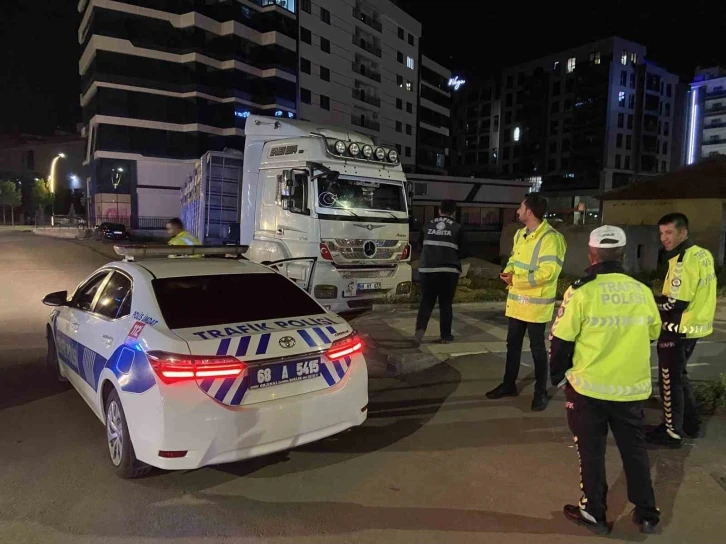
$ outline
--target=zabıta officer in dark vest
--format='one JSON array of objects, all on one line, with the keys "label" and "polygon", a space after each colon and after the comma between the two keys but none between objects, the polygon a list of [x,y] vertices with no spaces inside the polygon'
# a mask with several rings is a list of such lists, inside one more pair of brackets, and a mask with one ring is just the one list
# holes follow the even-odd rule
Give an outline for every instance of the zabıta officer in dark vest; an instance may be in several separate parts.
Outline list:
[{"label": "zab\u0131ta officer in dark vest", "polygon": [[434,307],[438,299],[440,311],[440,340],[445,343],[453,341],[452,328],[453,314],[452,305],[461,271],[461,259],[467,256],[468,248],[466,237],[461,225],[454,220],[456,213],[456,203],[451,200],[443,200],[439,209],[439,215],[424,225],[422,236],[422,251],[418,269],[420,273],[422,296],[416,324],[415,341],[419,345],[423,338]]}]

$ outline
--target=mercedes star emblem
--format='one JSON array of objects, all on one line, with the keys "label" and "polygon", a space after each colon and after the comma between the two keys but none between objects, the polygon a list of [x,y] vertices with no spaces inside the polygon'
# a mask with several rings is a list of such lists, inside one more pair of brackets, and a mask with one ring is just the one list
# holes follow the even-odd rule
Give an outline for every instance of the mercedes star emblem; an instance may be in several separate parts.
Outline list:
[{"label": "mercedes star emblem", "polygon": [[285,336],[279,340],[279,346],[285,349],[289,349],[293,348],[296,344],[296,342],[294,338],[290,336]]},{"label": "mercedes star emblem", "polygon": [[364,255],[368,258],[372,258],[376,253],[377,249],[375,242],[371,241],[368,241],[364,243],[363,248]]}]

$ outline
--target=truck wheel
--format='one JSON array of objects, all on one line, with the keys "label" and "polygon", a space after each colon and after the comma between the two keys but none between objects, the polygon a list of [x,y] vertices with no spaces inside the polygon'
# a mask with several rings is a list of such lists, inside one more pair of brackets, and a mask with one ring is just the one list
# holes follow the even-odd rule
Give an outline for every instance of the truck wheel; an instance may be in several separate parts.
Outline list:
[{"label": "truck wheel", "polygon": [[115,389],[109,395],[106,404],[106,426],[107,440],[111,462],[117,475],[124,479],[130,479],[142,477],[150,472],[151,467],[137,460],[130,437],[124,413],[118,393]]},{"label": "truck wheel", "polygon": [[47,337],[46,367],[50,375],[54,377],[57,381],[65,383],[69,380],[62,376],[54,339],[50,330],[48,330]]}]

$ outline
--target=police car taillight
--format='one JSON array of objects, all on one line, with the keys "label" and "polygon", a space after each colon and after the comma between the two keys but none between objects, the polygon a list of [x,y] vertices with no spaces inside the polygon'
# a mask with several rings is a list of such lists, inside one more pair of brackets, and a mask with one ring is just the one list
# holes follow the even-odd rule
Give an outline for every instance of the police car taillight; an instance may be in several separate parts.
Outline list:
[{"label": "police car taillight", "polygon": [[333,258],[331,253],[328,247],[325,243],[321,243],[320,246],[320,250],[321,256],[324,260],[333,261]]},{"label": "police car taillight", "polygon": [[237,377],[245,371],[246,364],[232,357],[197,356],[171,354],[163,352],[148,352],[147,356],[152,367],[159,378],[163,383],[168,384],[187,380]]},{"label": "police car taillight", "polygon": [[343,357],[352,355],[361,352],[363,348],[363,343],[361,339],[356,333],[344,339],[335,341],[326,354],[327,358],[333,361],[337,360]]},{"label": "police car taillight", "polygon": [[406,260],[409,258],[410,254],[411,246],[408,244],[407,243],[403,250],[402,255],[402,260]]}]

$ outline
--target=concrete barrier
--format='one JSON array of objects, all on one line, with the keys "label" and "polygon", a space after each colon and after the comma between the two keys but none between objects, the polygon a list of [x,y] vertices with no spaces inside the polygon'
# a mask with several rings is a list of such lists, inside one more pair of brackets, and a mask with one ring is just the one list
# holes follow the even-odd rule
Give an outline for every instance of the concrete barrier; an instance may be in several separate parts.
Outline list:
[{"label": "concrete barrier", "polygon": [[88,229],[83,229],[68,227],[42,227],[38,228],[35,228],[32,232],[37,235],[57,238],[66,239],[84,239],[91,238],[93,231]]}]

